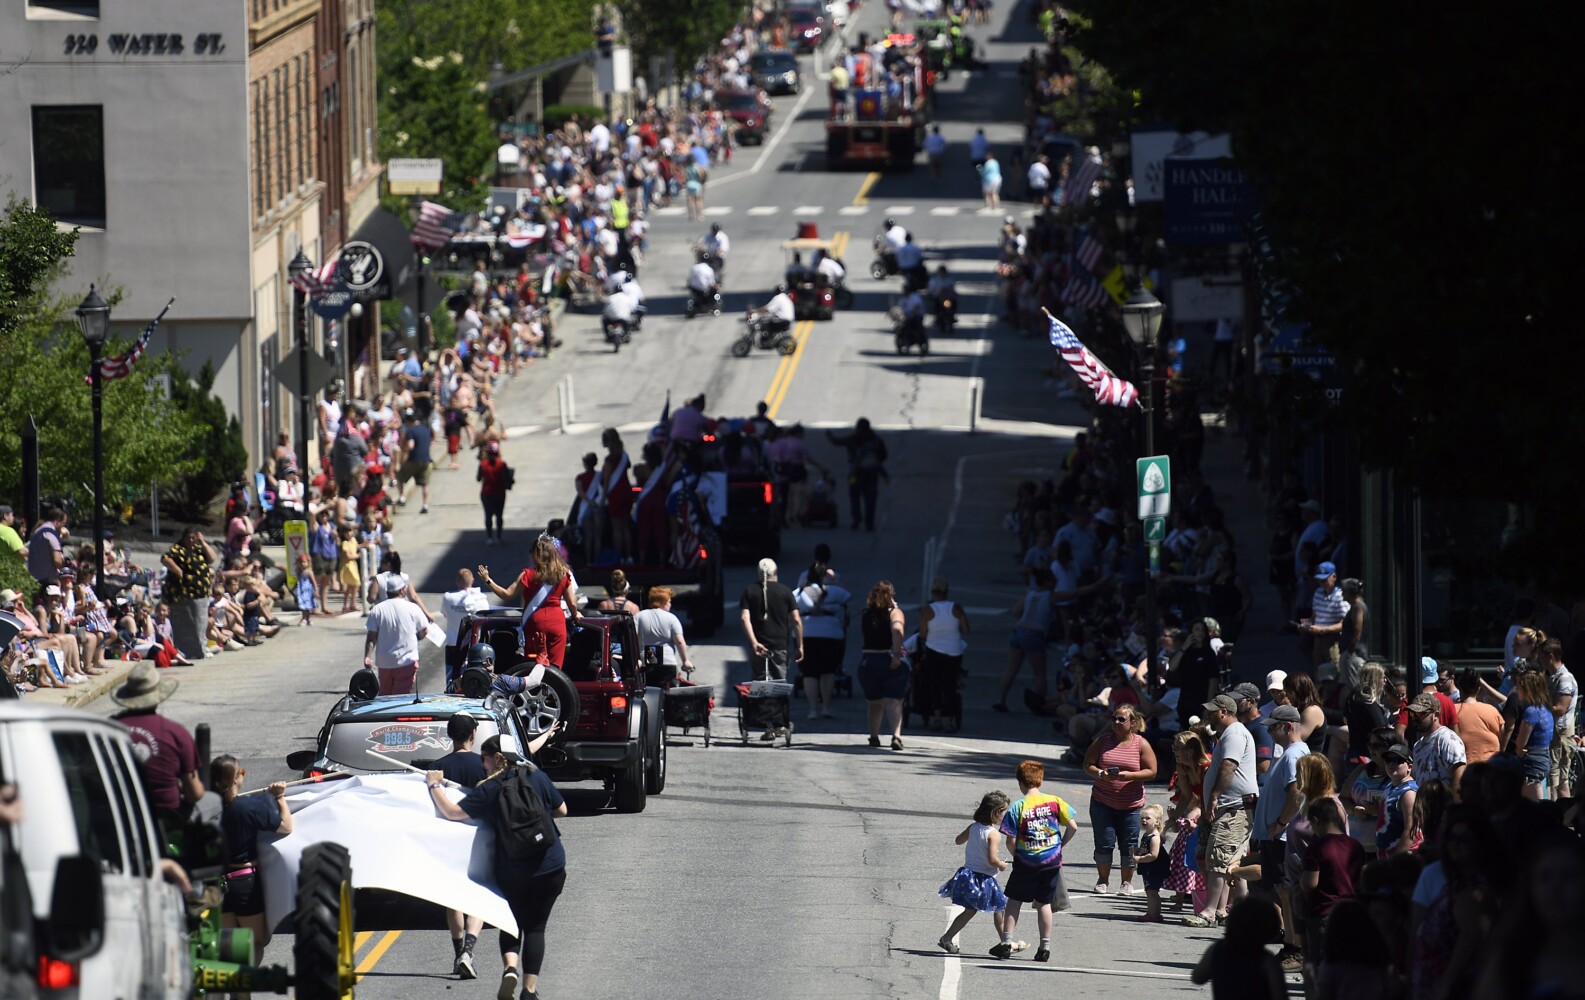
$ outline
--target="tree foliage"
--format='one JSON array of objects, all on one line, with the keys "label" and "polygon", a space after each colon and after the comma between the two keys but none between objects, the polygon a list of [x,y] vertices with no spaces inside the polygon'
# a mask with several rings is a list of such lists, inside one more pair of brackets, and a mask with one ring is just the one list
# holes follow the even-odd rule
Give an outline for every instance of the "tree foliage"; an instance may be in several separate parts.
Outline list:
[{"label": "tree foliage", "polygon": [[1366,461],[1396,468],[1434,496],[1472,496],[1530,503],[1539,520],[1563,521],[1584,480],[1585,412],[1574,401],[1585,341],[1566,326],[1570,228],[1557,220],[1553,201],[1571,197],[1561,130],[1551,99],[1570,90],[1572,47],[1544,7],[1506,8],[1476,25],[1460,10],[1413,18],[1389,8],[1323,7],[1220,0],[1192,9],[1140,0],[1076,0],[1093,21],[1075,40],[1125,84],[1142,92],[1147,119],[1156,115],[1180,128],[1230,132],[1237,160],[1255,182],[1277,258],[1268,265],[1294,292],[1287,319],[1306,321],[1351,377],[1340,419],[1357,438]]},{"label": "tree foliage", "polygon": [[[645,66],[649,58],[673,55],[678,75],[686,75],[698,58],[714,51],[743,13],[744,5],[738,0],[619,0],[625,34],[635,54],[637,66]],[[652,81],[653,87],[663,81]]]},{"label": "tree foliage", "polygon": [[[21,454],[21,430],[26,416],[33,415],[38,427],[40,451],[40,486],[45,493],[74,494],[86,505],[91,499],[84,484],[92,484],[92,425],[88,351],[70,316],[72,301],[50,295],[49,284],[62,273],[76,240],[76,231],[61,233],[49,213],[12,198],[0,223],[0,355],[6,359],[6,377],[0,380],[0,454],[16,456]],[[107,502],[119,501],[123,487],[142,489],[154,478],[168,483],[198,467],[194,446],[203,430],[196,418],[166,398],[155,376],[167,373],[175,386],[187,380],[169,352],[143,357],[130,377],[104,383],[103,418]],[[20,462],[0,462],[0,495],[13,502],[20,495]],[[105,346],[105,356],[126,352],[131,343],[115,337]]]},{"label": "tree foliage", "polygon": [[592,0],[448,0],[444,4],[422,0],[378,0],[378,48],[380,149],[382,157],[438,157],[446,161],[442,202],[460,211],[479,208],[487,194],[496,145],[492,118],[504,118],[510,109],[493,114],[484,88],[495,63],[508,73],[593,47]]}]

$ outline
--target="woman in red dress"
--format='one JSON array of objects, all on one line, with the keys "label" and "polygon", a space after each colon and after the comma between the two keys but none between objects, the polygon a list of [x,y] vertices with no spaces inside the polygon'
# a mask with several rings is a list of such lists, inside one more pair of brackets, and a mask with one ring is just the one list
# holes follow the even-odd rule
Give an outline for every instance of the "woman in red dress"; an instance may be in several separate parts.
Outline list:
[{"label": "woman in red dress", "polygon": [[610,534],[608,540],[622,562],[631,563],[634,551],[634,532],[632,516],[635,494],[629,474],[629,458],[619,434],[614,428],[607,428],[602,435],[602,444],[608,452],[596,478],[596,488],[608,514]]},{"label": "woman in red dress", "polygon": [[542,658],[551,666],[561,668],[567,641],[567,617],[576,623],[580,617],[570,571],[561,556],[554,538],[541,534],[536,542],[532,554],[533,566],[523,571],[510,587],[504,588],[491,579],[487,565],[478,566],[478,578],[502,601],[521,600],[526,611],[532,606],[533,610],[526,614],[522,629],[524,655],[532,659]]}]

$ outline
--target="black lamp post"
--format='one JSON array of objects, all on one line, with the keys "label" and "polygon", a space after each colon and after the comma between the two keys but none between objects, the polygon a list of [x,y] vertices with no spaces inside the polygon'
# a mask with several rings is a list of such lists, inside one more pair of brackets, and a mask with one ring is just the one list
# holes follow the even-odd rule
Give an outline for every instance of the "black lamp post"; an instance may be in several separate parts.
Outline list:
[{"label": "black lamp post", "polygon": [[[1144,457],[1154,456],[1153,378],[1158,334],[1165,306],[1141,283],[1136,287],[1122,307],[1124,325],[1130,338],[1143,353],[1141,366],[1144,422]],[[1158,631],[1156,604],[1156,581],[1158,560],[1155,556],[1157,543],[1150,543],[1152,556],[1146,580],[1146,635],[1149,666],[1154,670],[1158,649]]]},{"label": "black lamp post", "polygon": [[[415,353],[421,366],[427,363],[428,335],[426,328],[426,303],[425,274],[428,262],[428,253],[424,245],[414,242],[413,247],[414,259],[416,320],[415,325]],[[423,198],[415,195],[410,199],[409,214],[415,225],[420,217]]]},{"label": "black lamp post", "polygon": [[91,368],[93,478],[94,487],[93,530],[96,559],[93,578],[95,592],[102,601],[105,595],[102,584],[104,560],[104,510],[102,406],[103,383],[101,352],[108,335],[110,307],[97,293],[92,284],[89,292],[75,310],[77,321],[90,354]]},{"label": "black lamp post", "polygon": [[298,400],[300,432],[297,441],[298,464],[305,482],[312,477],[310,472],[308,442],[312,427],[309,385],[309,338],[307,332],[307,296],[296,279],[313,268],[313,263],[300,247],[288,266],[289,274],[293,280],[293,307],[292,320],[295,340],[299,351],[299,371]]}]

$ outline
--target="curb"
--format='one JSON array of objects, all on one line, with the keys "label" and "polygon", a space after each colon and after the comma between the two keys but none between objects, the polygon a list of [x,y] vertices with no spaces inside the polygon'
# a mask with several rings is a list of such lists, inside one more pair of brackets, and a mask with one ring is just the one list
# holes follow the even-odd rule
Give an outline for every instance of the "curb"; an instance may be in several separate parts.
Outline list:
[{"label": "curb", "polygon": [[66,707],[79,708],[87,706],[120,685],[130,672],[132,661],[107,661],[125,665],[111,669],[106,673],[92,678],[91,683],[82,686],[73,692],[65,701]]}]

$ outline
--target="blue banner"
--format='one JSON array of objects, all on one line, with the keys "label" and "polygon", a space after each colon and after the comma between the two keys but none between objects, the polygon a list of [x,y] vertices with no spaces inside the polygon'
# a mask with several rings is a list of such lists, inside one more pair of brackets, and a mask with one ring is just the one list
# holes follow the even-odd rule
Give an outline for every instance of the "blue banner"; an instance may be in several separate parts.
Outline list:
[{"label": "blue banner", "polygon": [[1164,238],[1169,245],[1225,244],[1246,242],[1245,223],[1258,207],[1258,196],[1254,187],[1230,158],[1201,159],[1168,157],[1163,162]]}]

